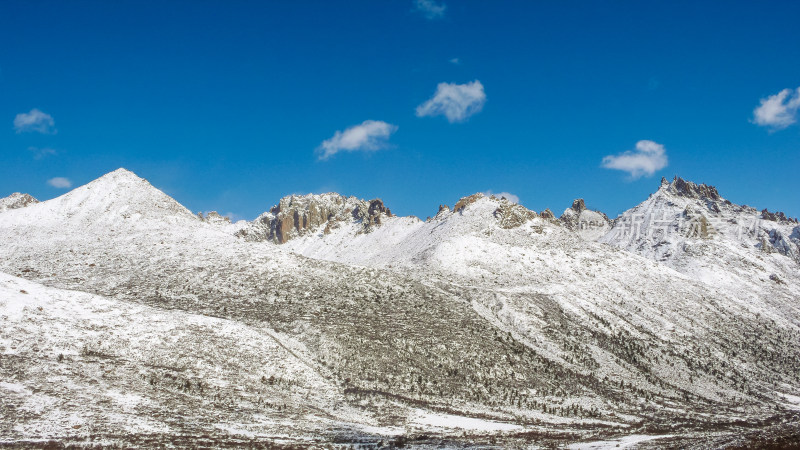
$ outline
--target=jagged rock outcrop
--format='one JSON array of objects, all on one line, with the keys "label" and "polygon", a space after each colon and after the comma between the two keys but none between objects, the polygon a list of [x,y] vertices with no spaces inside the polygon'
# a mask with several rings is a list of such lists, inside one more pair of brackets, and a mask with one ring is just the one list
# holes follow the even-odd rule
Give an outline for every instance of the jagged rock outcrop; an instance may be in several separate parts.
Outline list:
[{"label": "jagged rock outcrop", "polygon": [[282,244],[294,238],[322,229],[326,234],[345,223],[356,222],[362,224],[362,232],[369,232],[376,226],[380,226],[384,217],[392,217],[391,211],[378,199],[367,201],[334,193],[323,194],[293,195],[282,198],[279,203],[257,218],[247,227],[240,230],[237,235],[251,241],[267,240]]},{"label": "jagged rock outcrop", "polygon": [[683,234],[687,237],[694,238],[711,239],[718,233],[707,217],[700,211],[688,205],[684,209],[682,216],[684,220],[681,224]]},{"label": "jagged rock outcrop", "polygon": [[798,219],[796,218],[787,217],[783,212],[779,211],[773,213],[769,211],[766,208],[761,211],[761,219],[779,222],[794,223],[798,223]]},{"label": "jagged rock outcrop", "polygon": [[520,205],[512,203],[507,200],[502,199],[500,205],[494,212],[494,216],[498,221],[499,227],[506,229],[510,229],[518,227],[527,222],[537,217],[536,213]]},{"label": "jagged rock outcrop", "polygon": [[481,193],[478,193],[462,198],[454,205],[453,212],[459,212],[467,206],[475,202],[480,199],[486,197]]},{"label": "jagged rock outcrop", "polygon": [[231,220],[229,217],[220,215],[217,211],[211,211],[204,215],[202,212],[198,212],[198,216],[202,221],[214,224],[230,224]]},{"label": "jagged rock outcrop", "polygon": [[675,176],[671,183],[666,183],[666,179],[662,177],[661,185],[662,187],[666,186],[669,191],[675,194],[685,197],[699,199],[705,199],[717,201],[723,200],[714,186],[703,184],[696,184],[690,181],[687,181],[679,177]]},{"label": "jagged rock outcrop", "polygon": [[[530,220],[539,216],[536,213],[503,197],[499,198],[493,195],[488,197],[482,193],[477,193],[462,198],[454,205],[453,212],[460,213],[466,208],[482,199],[488,199],[495,204],[500,203],[492,213],[501,228],[510,229],[518,227]],[[445,205],[440,205],[439,211],[435,217],[441,217],[445,214],[449,213],[449,208]]]},{"label": "jagged rock outcrop", "polygon": [[587,208],[582,198],[574,200],[572,206],[566,209],[559,218],[558,221],[567,228],[578,233],[583,238],[589,240],[595,240],[607,232],[611,227],[611,222],[604,212],[594,211]]},{"label": "jagged rock outcrop", "polygon": [[39,203],[37,199],[28,194],[16,192],[7,197],[0,199],[0,212],[7,210],[14,209],[22,208],[32,204]]},{"label": "jagged rock outcrop", "polygon": [[554,213],[548,208],[547,208],[541,212],[540,215],[542,218],[551,221],[556,221],[556,219]]}]

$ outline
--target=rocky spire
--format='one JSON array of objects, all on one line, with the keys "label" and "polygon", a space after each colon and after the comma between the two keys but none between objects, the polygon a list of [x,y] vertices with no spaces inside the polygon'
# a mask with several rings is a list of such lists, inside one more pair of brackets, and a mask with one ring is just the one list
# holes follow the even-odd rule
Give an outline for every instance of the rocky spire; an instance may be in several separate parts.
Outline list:
[{"label": "rocky spire", "polygon": [[598,211],[594,211],[587,208],[583,199],[579,198],[574,200],[570,208],[567,208],[559,218],[558,221],[567,228],[574,231],[593,230],[605,230],[609,227],[610,221],[604,213]]},{"label": "rocky spire", "polygon": [[585,205],[584,199],[580,198],[575,200],[574,200],[572,205],[571,208],[578,213],[579,213],[587,209]]},{"label": "rocky spire", "polygon": [[798,223],[798,219],[796,218],[787,217],[784,212],[778,211],[773,213],[769,211],[766,208],[761,211],[761,219],[768,220],[777,222]]},{"label": "rocky spire", "polygon": [[540,215],[543,219],[550,220],[552,220],[551,221],[556,219],[554,213],[548,208],[547,208],[541,212]]},{"label": "rocky spire", "polygon": [[723,200],[714,186],[703,184],[696,184],[690,181],[687,181],[679,177],[675,176],[672,182],[666,183],[666,179],[662,178],[660,189],[666,189],[667,191],[677,195],[689,198],[716,200]]}]

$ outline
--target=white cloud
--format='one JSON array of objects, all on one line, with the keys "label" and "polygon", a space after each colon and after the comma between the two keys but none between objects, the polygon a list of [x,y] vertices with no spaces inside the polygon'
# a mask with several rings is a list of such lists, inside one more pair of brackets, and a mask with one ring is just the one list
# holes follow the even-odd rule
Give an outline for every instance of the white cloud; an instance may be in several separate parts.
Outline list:
[{"label": "white cloud", "polygon": [[375,151],[386,147],[388,139],[399,127],[382,121],[367,120],[360,124],[350,127],[343,131],[336,131],[333,137],[322,142],[316,151],[320,160],[326,160],[341,151],[351,152],[356,151]]},{"label": "white cloud", "polygon": [[51,148],[47,148],[29,147],[28,151],[32,152],[34,159],[39,160],[44,158],[50,155],[56,155],[57,151]]},{"label": "white cloud", "polygon": [[432,98],[417,107],[416,113],[417,117],[444,115],[450,123],[461,122],[480,111],[485,103],[486,99],[483,85],[477,79],[473,82],[459,85],[454,83],[439,83],[436,92]]},{"label": "white cloud", "polygon": [[515,195],[508,192],[494,192],[491,190],[489,190],[482,193],[487,196],[494,196],[497,198],[505,198],[512,203],[519,204],[519,196]]},{"label": "white cloud", "polygon": [[56,177],[48,180],[47,183],[51,186],[56,188],[63,189],[69,188],[72,186],[72,182],[68,178],[62,177]]},{"label": "white cloud", "polygon": [[459,65],[460,63],[460,59],[458,58],[453,58],[449,60],[449,62],[455,65]]},{"label": "white cloud", "polygon": [[430,20],[439,18],[443,18],[446,7],[444,3],[439,4],[433,0],[414,0],[415,10],[423,14],[424,17]]},{"label": "white cloud", "polygon": [[17,133],[28,132],[36,132],[46,134],[55,134],[54,122],[53,118],[49,114],[45,113],[38,109],[34,108],[30,112],[17,114],[14,120],[14,127]]},{"label": "white cloud", "polygon": [[627,151],[617,155],[609,155],[604,157],[602,161],[602,167],[612,169],[628,172],[632,179],[636,179],[645,175],[650,177],[657,171],[667,166],[668,160],[664,146],[653,141],[647,140],[641,140],[636,143],[635,151]]},{"label": "white cloud", "polygon": [[800,86],[796,90],[788,89],[784,89],[777,94],[768,97],[760,100],[760,105],[754,109],[752,122],[758,125],[770,127],[775,130],[786,128],[796,122],[797,118],[798,109],[800,109]]}]

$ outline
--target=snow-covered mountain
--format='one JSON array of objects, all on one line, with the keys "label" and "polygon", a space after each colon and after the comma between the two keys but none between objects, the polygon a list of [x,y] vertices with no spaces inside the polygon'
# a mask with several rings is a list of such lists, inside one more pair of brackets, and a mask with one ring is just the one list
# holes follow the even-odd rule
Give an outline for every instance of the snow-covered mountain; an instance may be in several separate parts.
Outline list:
[{"label": "snow-covered mountain", "polygon": [[642,203],[622,214],[615,222],[613,229],[599,240],[656,261],[715,288],[723,289],[740,298],[756,301],[779,298],[785,302],[785,306],[793,308],[797,318],[800,306],[796,299],[800,298],[800,228],[796,219],[789,219],[782,213],[775,213],[735,204],[723,198],[714,187],[690,182],[677,177],[671,182],[663,179],[658,190]]},{"label": "snow-covered mountain", "polygon": [[[577,201],[559,218],[482,194],[466,197],[427,220],[394,216],[382,203],[331,194],[287,197],[253,222],[233,224],[210,215],[199,217],[131,172],[120,169],[58,198],[0,213],[0,388],[0,403],[2,440],[29,446],[46,438],[76,445],[94,440],[125,445],[305,445],[330,443],[456,445],[554,445],[640,434],[658,443],[682,447],[694,444],[747,445],[796,433],[800,406],[800,316],[797,309],[798,261],[779,242],[795,245],[796,223],[777,215],[753,239],[734,242],[725,226],[714,225],[715,213],[726,220],[752,211],[712,197],[711,188],[680,181],[666,184],[638,208],[683,214],[700,224],[689,233],[665,238],[674,251],[661,253],[662,238],[624,240],[623,226],[631,211],[612,222]],[[764,252],[762,237],[777,251]]]},{"label": "snow-covered mountain", "polygon": [[367,201],[332,193],[317,195],[293,195],[282,198],[279,203],[263,214],[250,224],[239,231],[238,235],[250,241],[269,241],[279,243],[285,243],[291,239],[311,234],[320,230],[326,234],[344,224],[359,223],[363,232],[369,232],[374,227],[380,225],[385,218],[392,217],[391,211],[378,199]]},{"label": "snow-covered mountain", "polygon": [[576,199],[573,203],[571,207],[566,209],[562,214],[559,219],[564,226],[575,232],[584,239],[593,241],[598,239],[605,235],[611,228],[612,223],[606,215],[599,211],[590,210],[586,207],[583,199]]},{"label": "snow-covered mountain", "polygon": [[13,193],[7,197],[0,199],[0,212],[6,211],[6,210],[22,208],[32,204],[38,203],[38,200],[28,194],[19,193]]}]

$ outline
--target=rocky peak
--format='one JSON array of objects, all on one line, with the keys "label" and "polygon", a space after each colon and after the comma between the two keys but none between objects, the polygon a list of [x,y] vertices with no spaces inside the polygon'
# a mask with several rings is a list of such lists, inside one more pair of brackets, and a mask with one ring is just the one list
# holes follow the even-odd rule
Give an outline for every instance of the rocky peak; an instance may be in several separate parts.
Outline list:
[{"label": "rocky peak", "polygon": [[391,212],[379,198],[367,201],[334,193],[324,194],[292,195],[283,198],[267,212],[258,217],[250,226],[241,230],[238,234],[249,240],[268,240],[278,243],[284,243],[294,238],[311,233],[324,226],[322,231],[327,234],[345,223],[356,222],[362,224],[362,232],[368,232],[381,224],[384,218],[393,217]]},{"label": "rocky peak", "polygon": [[204,215],[202,211],[197,213],[199,219],[205,222],[216,224],[220,224],[231,223],[231,219],[228,217],[220,215],[217,211],[211,211]]},{"label": "rocky peak", "polygon": [[698,199],[704,199],[716,201],[723,200],[714,186],[703,184],[696,184],[690,181],[687,181],[679,177],[675,176],[672,182],[666,183],[666,179],[662,178],[660,189],[666,190],[667,192],[684,197]]},{"label": "rocky peak", "polygon": [[[539,216],[535,212],[530,210],[521,205],[512,202],[504,197],[497,197],[491,194],[488,198],[484,193],[477,193],[462,198],[454,205],[453,212],[457,213],[461,212],[466,208],[482,199],[486,199],[494,205],[497,205],[493,212],[493,216],[501,228],[510,229],[518,227],[530,220]],[[450,211],[446,205],[440,205],[436,218]]]},{"label": "rocky peak", "polygon": [[770,220],[770,221],[790,223],[797,224],[799,219],[795,218],[787,217],[784,212],[778,211],[773,213],[769,211],[766,208],[761,211],[761,218],[765,220]]},{"label": "rocky peak", "polygon": [[556,220],[554,213],[548,208],[547,208],[541,212],[540,216],[544,219],[552,221]]},{"label": "rocky peak", "polygon": [[527,222],[537,217],[536,213],[522,206],[503,199],[500,203],[499,207],[494,211],[493,215],[498,221],[499,227],[506,229],[510,229],[518,227]]},{"label": "rocky peak", "polygon": [[559,217],[558,221],[567,228],[573,231],[577,231],[583,234],[592,234],[592,239],[599,233],[606,231],[610,228],[610,221],[604,212],[594,211],[587,208],[583,199],[580,198],[573,201],[571,207],[566,209],[563,214]]},{"label": "rocky peak", "polygon": [[[438,209],[437,213],[434,217],[434,218],[439,219],[445,216],[449,213],[450,213],[450,209],[448,205],[441,204]],[[425,221],[429,221],[433,218],[429,217]]]},{"label": "rocky peak", "polygon": [[483,193],[477,193],[475,194],[462,198],[454,205],[453,212],[459,212],[469,205],[485,197]]},{"label": "rocky peak", "polygon": [[32,204],[39,203],[37,199],[28,194],[16,192],[17,193],[13,193],[7,197],[0,199],[0,211],[23,208]]}]

